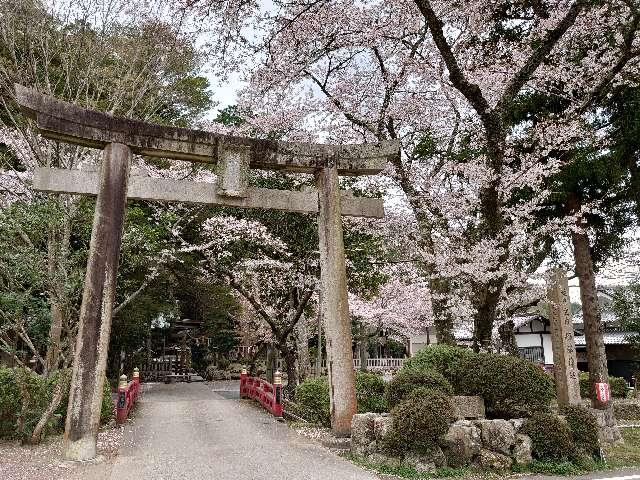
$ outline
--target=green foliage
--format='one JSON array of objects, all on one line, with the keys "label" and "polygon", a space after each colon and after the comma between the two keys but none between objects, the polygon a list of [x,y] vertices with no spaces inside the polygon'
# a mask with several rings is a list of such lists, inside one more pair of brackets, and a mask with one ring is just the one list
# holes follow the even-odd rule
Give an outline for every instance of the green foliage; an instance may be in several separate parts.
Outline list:
[{"label": "green foliage", "polygon": [[412,479],[439,479],[444,478],[467,477],[471,473],[471,469],[467,467],[451,468],[453,467],[441,467],[436,469],[432,472],[419,472],[414,468],[399,463],[394,465],[378,462],[373,462],[367,458],[354,455],[349,452],[342,455],[357,465],[376,472],[383,475],[388,476]]},{"label": "green foliage", "polygon": [[[65,389],[61,400],[44,431],[44,435],[63,430],[69,395],[69,383],[71,371],[67,369],[54,372],[50,377],[46,378],[24,369],[0,367],[0,438],[11,439],[28,439],[50,402],[56,385],[62,381]],[[114,407],[108,382],[105,381],[101,412],[101,422],[106,423],[113,415]],[[23,413],[23,403],[24,399],[19,383],[25,384],[27,395],[27,402]]]},{"label": "green foliage", "polygon": [[610,390],[612,397],[617,398],[626,398],[629,391],[628,385],[626,381],[623,377],[619,377],[611,376],[609,379]]},{"label": "green foliage", "polygon": [[555,395],[552,378],[543,371],[540,367],[525,359],[509,355],[485,354],[478,354],[461,362],[459,371],[460,389],[457,393],[464,395],[478,395],[484,397],[486,410],[489,416],[496,418],[515,418],[528,417],[538,412],[548,411],[550,403]]},{"label": "green foliage", "polygon": [[421,388],[426,388],[448,394],[453,394],[452,386],[442,374],[434,370],[424,370],[418,369],[402,368],[392,379],[387,385],[386,394],[387,403],[391,409],[399,404],[415,390]]},{"label": "green foliage", "polygon": [[591,457],[597,454],[599,450],[598,425],[594,416],[586,407],[579,405],[565,406],[561,412],[565,417],[570,430],[576,451],[576,453]]},{"label": "green foliage", "polygon": [[422,349],[404,363],[403,369],[430,370],[434,370],[442,374],[451,384],[456,392],[465,390],[460,384],[460,374],[468,366],[468,362],[473,360],[478,355],[470,349],[442,344],[437,344]]},{"label": "green foliage", "polygon": [[535,459],[527,465],[514,464],[513,471],[517,473],[532,473],[559,476],[579,475],[589,472],[606,469],[607,465],[602,461],[598,461],[591,458],[582,458],[578,459],[560,461],[546,460],[539,460]]},{"label": "green foliage", "polygon": [[386,412],[388,407],[385,397],[385,382],[379,374],[358,371],[356,374],[356,394],[358,405],[358,413],[374,412],[379,413]]},{"label": "green foliage", "polygon": [[438,440],[448,431],[450,424],[453,420],[453,413],[451,404],[448,396],[442,392],[423,387],[415,389],[398,404],[391,409],[392,427],[385,440],[387,449],[391,451],[414,451],[422,453],[427,453],[438,444]]},{"label": "green foliage", "polygon": [[[295,399],[297,407],[297,414],[306,420],[310,422],[330,427],[330,408],[329,385],[327,377],[308,378],[297,386],[295,392]],[[356,372],[356,395],[359,413],[374,412],[379,413],[387,411],[387,404],[384,396],[385,392],[385,383],[380,375],[364,372]]]},{"label": "green foliage", "polygon": [[549,413],[540,413],[534,415],[526,421],[522,428],[522,433],[530,436],[532,441],[532,453],[537,459],[546,460],[565,460],[571,457],[574,452],[574,446],[572,440],[571,430],[566,422],[556,415]]},{"label": "green foliage", "polygon": [[[629,388],[624,378],[611,376],[609,378],[610,391],[612,398],[626,398]],[[592,398],[593,386],[589,380],[589,374],[586,372],[580,372],[579,376],[580,394],[582,398]]]},{"label": "green foliage", "polygon": [[328,381],[326,377],[317,377],[308,379],[296,386],[295,395],[296,403],[298,407],[297,413],[307,421],[329,427],[331,419],[330,407],[329,386]]},{"label": "green foliage", "polygon": [[550,402],[554,396],[553,379],[536,365],[525,359],[512,356],[481,353],[479,354],[464,348],[445,345],[434,345],[421,350],[413,357],[405,362],[397,377],[410,371],[429,372],[435,371],[443,375],[453,388],[454,393],[458,395],[478,395],[484,398],[487,412],[490,416],[498,418],[510,418],[527,417],[535,412],[548,410]]},{"label": "green foliage", "polygon": [[107,423],[114,416],[115,410],[115,404],[113,400],[111,389],[109,382],[105,379],[103,390],[103,394],[101,406],[100,421],[103,424]]}]

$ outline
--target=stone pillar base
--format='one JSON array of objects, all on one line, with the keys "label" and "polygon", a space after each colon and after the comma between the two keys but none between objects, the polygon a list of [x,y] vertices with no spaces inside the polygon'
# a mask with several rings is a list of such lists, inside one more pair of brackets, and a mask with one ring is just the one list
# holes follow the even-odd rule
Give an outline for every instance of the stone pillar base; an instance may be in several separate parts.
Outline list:
[{"label": "stone pillar base", "polygon": [[96,456],[96,439],[92,436],[87,436],[74,441],[65,440],[64,456],[66,460],[79,461],[85,461],[94,459]]},{"label": "stone pillar base", "polygon": [[619,429],[616,424],[613,408],[611,404],[606,410],[601,410],[592,408],[590,409],[597,421],[599,429],[599,436],[601,444],[610,444],[617,443],[622,441],[622,436]]}]

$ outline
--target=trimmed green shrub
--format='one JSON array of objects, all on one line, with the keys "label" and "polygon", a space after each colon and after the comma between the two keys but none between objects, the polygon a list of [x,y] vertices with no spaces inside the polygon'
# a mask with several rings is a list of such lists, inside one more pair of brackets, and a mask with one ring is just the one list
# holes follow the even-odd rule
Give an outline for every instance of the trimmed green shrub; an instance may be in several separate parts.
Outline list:
[{"label": "trimmed green shrub", "polygon": [[478,355],[470,349],[442,344],[437,344],[426,347],[420,350],[412,357],[406,360],[403,366],[403,370],[407,369],[422,370],[434,370],[442,374],[451,384],[456,392],[465,389],[460,385],[461,375],[470,362]]},{"label": "trimmed green shrub", "polygon": [[628,385],[626,381],[623,377],[609,377],[609,381],[610,389],[612,397],[617,398],[626,398],[628,393],[629,389]]},{"label": "trimmed green shrub", "polygon": [[385,444],[388,451],[413,451],[421,453],[427,453],[438,444],[438,440],[448,431],[450,424],[453,420],[453,410],[448,395],[423,387],[415,389],[410,393],[397,405],[391,410],[392,422],[392,427],[385,438]]},{"label": "trimmed green shrub", "polygon": [[593,414],[585,407],[580,405],[565,406],[561,413],[564,415],[570,430],[575,448],[577,454],[588,456],[592,456],[598,454],[599,449],[598,426],[597,422]]},{"label": "trimmed green shrub", "polygon": [[453,390],[451,385],[442,374],[434,370],[425,370],[402,368],[387,385],[386,394],[386,399],[390,409],[397,405],[416,389],[421,388],[425,388],[451,395]]},{"label": "trimmed green shrub", "polygon": [[566,422],[558,416],[550,413],[540,413],[534,415],[526,421],[522,428],[522,433],[529,435],[532,441],[532,452],[535,458],[542,460],[564,460],[570,458],[574,452],[574,446],[572,440],[571,430]]},{"label": "trimmed green shrub", "polygon": [[305,380],[296,387],[295,394],[296,405],[298,406],[297,414],[310,422],[319,424],[329,427],[331,418],[330,405],[329,386],[327,377],[317,377]]},{"label": "trimmed green shrub", "polygon": [[455,392],[462,395],[478,395],[483,397],[488,416],[495,418],[514,418],[529,417],[535,413],[549,411],[551,401],[555,396],[553,381],[540,367],[525,359],[509,355],[485,354],[478,354],[461,363],[460,382],[461,389]]},{"label": "trimmed green shrub", "polygon": [[[626,380],[622,377],[616,377],[613,376],[609,377],[610,393],[613,398],[626,398],[629,389]],[[593,390],[593,386],[589,380],[589,374],[586,372],[580,372],[579,376],[580,394],[582,398],[591,398]]]},{"label": "trimmed green shrub", "polygon": [[[327,377],[317,377],[308,379],[298,385],[295,391],[295,400],[297,407],[297,414],[308,421],[330,427],[330,406],[329,385]],[[359,413],[374,412],[379,413],[387,411],[387,403],[385,399],[385,383],[381,376],[373,373],[357,372],[356,377],[356,395]]]},{"label": "trimmed green shrub", "polygon": [[385,397],[385,389],[386,385],[382,377],[378,374],[358,371],[356,375],[356,394],[358,406],[358,412],[361,413],[371,412],[380,413],[387,411],[387,403]]}]

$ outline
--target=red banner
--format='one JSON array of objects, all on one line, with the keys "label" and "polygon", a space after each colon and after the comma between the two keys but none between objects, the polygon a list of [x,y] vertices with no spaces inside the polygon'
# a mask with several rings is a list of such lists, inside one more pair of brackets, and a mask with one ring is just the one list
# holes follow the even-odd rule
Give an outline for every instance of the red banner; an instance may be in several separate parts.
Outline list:
[{"label": "red banner", "polygon": [[607,403],[610,399],[610,388],[608,383],[595,383],[596,397],[600,403]]}]

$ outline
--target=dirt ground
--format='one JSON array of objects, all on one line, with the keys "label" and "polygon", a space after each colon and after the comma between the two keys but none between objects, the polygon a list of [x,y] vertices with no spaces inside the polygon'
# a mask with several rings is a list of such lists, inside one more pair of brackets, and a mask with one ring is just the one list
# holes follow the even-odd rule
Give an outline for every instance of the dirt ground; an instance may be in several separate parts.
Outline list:
[{"label": "dirt ground", "polygon": [[112,425],[105,427],[98,435],[98,446],[99,456],[97,460],[90,462],[70,462],[63,459],[62,454],[62,435],[48,438],[39,446],[25,446],[15,442],[0,442],[0,479],[13,480],[108,480],[127,425],[118,427]]}]

